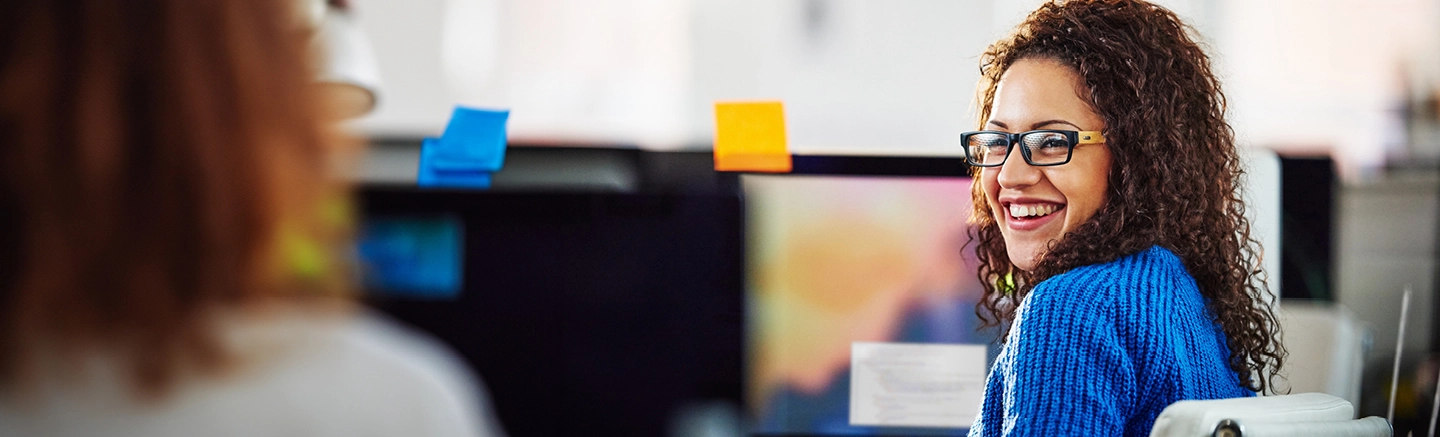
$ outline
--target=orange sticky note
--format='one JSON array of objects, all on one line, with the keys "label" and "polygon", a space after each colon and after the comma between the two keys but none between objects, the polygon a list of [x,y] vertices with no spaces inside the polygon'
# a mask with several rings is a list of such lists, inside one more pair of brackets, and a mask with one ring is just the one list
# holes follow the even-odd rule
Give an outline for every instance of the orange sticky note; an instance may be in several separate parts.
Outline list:
[{"label": "orange sticky note", "polygon": [[768,172],[791,172],[792,163],[787,144],[782,102],[724,102],[715,104],[716,126],[714,148],[715,170],[720,171]]}]

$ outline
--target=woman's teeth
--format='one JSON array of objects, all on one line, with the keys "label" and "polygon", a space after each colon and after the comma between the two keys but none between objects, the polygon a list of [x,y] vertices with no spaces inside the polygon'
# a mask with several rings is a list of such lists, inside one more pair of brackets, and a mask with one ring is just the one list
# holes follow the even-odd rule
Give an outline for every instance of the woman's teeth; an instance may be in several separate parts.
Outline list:
[{"label": "woman's teeth", "polygon": [[1048,215],[1059,209],[1059,205],[1050,204],[1034,205],[1022,205],[1012,204],[1009,208],[1012,216],[1017,217],[1038,217]]}]

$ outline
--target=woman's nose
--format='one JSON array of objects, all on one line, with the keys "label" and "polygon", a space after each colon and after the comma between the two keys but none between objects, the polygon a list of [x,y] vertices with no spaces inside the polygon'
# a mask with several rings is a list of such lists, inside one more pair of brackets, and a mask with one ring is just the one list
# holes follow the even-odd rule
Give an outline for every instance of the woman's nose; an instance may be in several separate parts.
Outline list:
[{"label": "woman's nose", "polygon": [[1017,188],[1035,184],[1040,180],[1041,174],[1040,169],[1030,165],[1023,157],[1023,151],[1014,146],[1009,152],[1010,154],[1000,168],[997,181],[1002,188]]}]

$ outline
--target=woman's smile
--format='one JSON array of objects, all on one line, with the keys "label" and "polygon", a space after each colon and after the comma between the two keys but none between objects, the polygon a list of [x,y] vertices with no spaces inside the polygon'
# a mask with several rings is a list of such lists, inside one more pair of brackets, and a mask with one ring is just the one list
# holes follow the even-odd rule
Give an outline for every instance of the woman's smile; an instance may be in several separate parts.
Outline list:
[{"label": "woman's smile", "polygon": [[[1038,201],[1023,199],[1008,200],[1001,198],[1002,209],[1007,213],[1002,215],[1004,219],[1003,226],[1016,231],[1029,231],[1038,229],[1048,224],[1053,223],[1063,222],[1064,208],[1064,203]],[[1057,217],[1063,219],[1057,221]]]}]

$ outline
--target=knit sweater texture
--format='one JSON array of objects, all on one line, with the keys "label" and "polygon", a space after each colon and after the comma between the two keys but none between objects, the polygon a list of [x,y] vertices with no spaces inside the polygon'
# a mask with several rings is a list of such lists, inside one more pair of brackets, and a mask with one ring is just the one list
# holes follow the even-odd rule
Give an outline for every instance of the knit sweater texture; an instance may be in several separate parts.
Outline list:
[{"label": "knit sweater texture", "polygon": [[1194,280],[1176,254],[1158,246],[1112,262],[1077,268],[1039,283],[1018,307],[1008,339],[989,373],[980,413],[968,436],[1034,436],[1103,435],[1147,436],[1161,410],[1179,400],[1249,397],[1256,394],[1240,386],[1237,374],[1226,365],[1230,355],[1221,326],[1215,323]]}]

